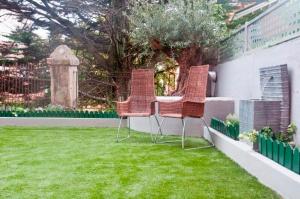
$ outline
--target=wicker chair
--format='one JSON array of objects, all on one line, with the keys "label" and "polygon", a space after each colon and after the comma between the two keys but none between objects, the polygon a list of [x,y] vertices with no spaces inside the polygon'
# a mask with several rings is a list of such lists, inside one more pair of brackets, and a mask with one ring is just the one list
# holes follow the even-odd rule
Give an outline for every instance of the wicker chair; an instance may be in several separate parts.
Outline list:
[{"label": "wicker chair", "polygon": [[[187,83],[185,89],[185,93],[182,99],[178,101],[163,102],[159,102],[159,114],[163,119],[160,125],[160,131],[158,131],[157,135],[155,140],[157,141],[160,132],[162,136],[161,129],[165,118],[169,117],[170,118],[178,118],[182,120],[183,129],[182,130],[182,137],[181,141],[182,143],[182,147],[184,150],[185,140],[185,132],[186,118],[189,117],[196,118],[200,118],[204,123],[208,127],[204,119],[203,120],[206,94],[206,90],[208,74],[208,70],[209,66],[207,64],[202,66],[192,66],[190,69],[188,78]],[[196,147],[199,148],[205,148],[203,147]]]},{"label": "wicker chair", "polygon": [[122,102],[117,102],[117,112],[120,118],[120,121],[117,134],[117,142],[124,140],[130,137],[130,119],[129,122],[129,129],[127,137],[120,140],[120,129],[123,118],[128,117],[149,117],[149,121],[151,129],[151,138],[153,142],[152,132],[151,117],[154,115],[158,124],[158,121],[155,115],[155,104],[156,98],[154,88],[154,71],[151,69],[138,69],[132,71],[131,84],[131,92],[129,97],[126,101]]}]

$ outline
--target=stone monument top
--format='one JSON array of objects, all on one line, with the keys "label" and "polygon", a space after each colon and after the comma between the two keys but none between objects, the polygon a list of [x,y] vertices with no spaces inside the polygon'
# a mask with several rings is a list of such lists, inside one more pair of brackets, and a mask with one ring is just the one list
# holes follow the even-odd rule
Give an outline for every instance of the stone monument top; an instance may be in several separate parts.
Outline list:
[{"label": "stone monument top", "polygon": [[50,56],[47,60],[47,62],[49,65],[66,66],[78,66],[79,64],[79,59],[77,58],[69,47],[65,45],[60,45],[52,52]]}]

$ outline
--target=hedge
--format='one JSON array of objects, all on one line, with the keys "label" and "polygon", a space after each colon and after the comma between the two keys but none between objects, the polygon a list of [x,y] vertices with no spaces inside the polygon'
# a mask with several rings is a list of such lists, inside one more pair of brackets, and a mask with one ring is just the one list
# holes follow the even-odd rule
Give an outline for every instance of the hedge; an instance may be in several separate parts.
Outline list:
[{"label": "hedge", "polygon": [[0,117],[46,117],[73,118],[118,118],[118,116],[116,112],[112,111],[101,112],[99,111],[30,111],[26,112],[22,111],[21,112],[7,111],[0,111]]}]

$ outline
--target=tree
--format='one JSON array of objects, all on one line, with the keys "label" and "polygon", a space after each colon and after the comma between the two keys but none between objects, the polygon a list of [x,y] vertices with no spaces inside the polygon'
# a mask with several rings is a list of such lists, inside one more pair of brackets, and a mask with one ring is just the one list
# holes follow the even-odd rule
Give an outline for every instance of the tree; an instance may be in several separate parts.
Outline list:
[{"label": "tree", "polygon": [[220,7],[215,4],[202,0],[186,0],[182,1],[178,0],[171,0],[167,2],[159,2],[157,3],[146,0],[141,0],[132,2],[131,12],[129,16],[131,41],[136,45],[138,45],[143,48],[145,52],[155,51],[156,52],[162,52],[169,56],[174,58],[178,63],[180,67],[180,73],[178,79],[176,92],[173,94],[183,94],[184,90],[184,85],[187,78],[189,67],[193,65],[199,65],[204,63],[203,56],[207,49],[216,47],[221,39],[226,35],[226,25],[224,21],[219,19]]},{"label": "tree", "polygon": [[11,54],[17,53],[21,51],[24,57],[18,60],[18,62],[34,63],[38,63],[39,62],[47,57],[49,53],[47,44],[40,37],[34,33],[32,28],[28,26],[24,26],[23,28],[16,28],[13,32],[6,36],[8,39],[14,43],[24,45],[22,48],[18,48],[18,45],[12,45],[12,46],[9,50]]},{"label": "tree", "polygon": [[[138,54],[136,53],[137,49],[129,43],[128,35],[123,31],[128,27],[127,19],[123,14],[127,8],[128,0],[38,0],[24,0],[20,1],[14,0],[2,0],[0,3],[0,9],[10,10],[12,14],[18,16],[19,20],[28,19],[32,21],[34,26],[42,27],[48,29],[53,39],[60,34],[66,37],[65,41],[82,56],[81,58],[88,62],[93,68],[98,70],[98,73],[105,74],[109,78],[108,82],[114,85],[113,91],[118,95],[127,95],[128,78],[123,78],[124,74],[128,75],[135,64],[133,61]],[[97,94],[93,94],[95,98]]]}]

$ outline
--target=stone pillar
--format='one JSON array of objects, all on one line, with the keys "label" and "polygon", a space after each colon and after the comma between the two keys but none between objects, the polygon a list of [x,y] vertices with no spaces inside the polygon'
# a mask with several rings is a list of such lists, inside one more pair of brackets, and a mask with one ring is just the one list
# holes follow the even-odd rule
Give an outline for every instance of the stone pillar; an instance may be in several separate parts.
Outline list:
[{"label": "stone pillar", "polygon": [[64,45],[59,45],[54,51],[47,60],[47,64],[48,64],[50,68],[51,82],[51,104],[56,105],[60,105],[66,107],[72,108],[76,108],[77,104],[78,94],[78,77],[77,68],[79,64],[79,59],[74,55],[72,51],[68,46]]}]

